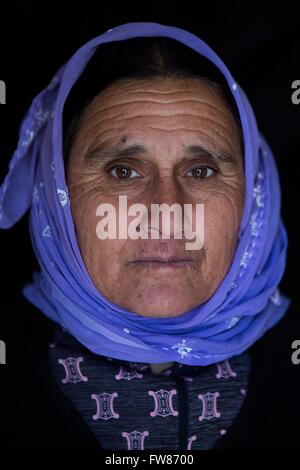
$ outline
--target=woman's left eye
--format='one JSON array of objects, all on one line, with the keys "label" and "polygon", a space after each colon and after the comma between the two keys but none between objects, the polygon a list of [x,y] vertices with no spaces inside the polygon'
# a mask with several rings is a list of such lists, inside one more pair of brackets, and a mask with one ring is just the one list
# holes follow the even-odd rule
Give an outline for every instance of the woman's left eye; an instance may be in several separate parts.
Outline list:
[{"label": "woman's left eye", "polygon": [[195,178],[203,179],[212,176],[217,171],[213,169],[213,168],[205,166],[199,166],[194,168],[187,173],[188,176],[192,176]]}]

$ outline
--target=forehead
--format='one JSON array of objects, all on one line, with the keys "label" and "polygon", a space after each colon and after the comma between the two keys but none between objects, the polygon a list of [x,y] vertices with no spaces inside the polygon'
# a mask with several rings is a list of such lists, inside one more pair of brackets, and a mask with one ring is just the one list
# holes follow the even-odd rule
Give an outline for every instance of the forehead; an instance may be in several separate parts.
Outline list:
[{"label": "forehead", "polygon": [[98,94],[87,107],[82,115],[84,120],[94,118],[102,114],[118,114],[122,109],[122,113],[130,114],[130,112],[137,108],[140,114],[146,114],[146,110],[155,112],[160,109],[167,113],[175,113],[196,111],[216,115],[226,120],[232,119],[232,115],[226,102],[221,93],[209,82],[194,78],[171,78],[154,78],[152,79],[140,79],[120,80],[109,85]]},{"label": "forehead", "polygon": [[[204,140],[209,141],[215,146],[216,142],[230,149],[237,146],[239,141],[238,128],[233,116],[225,100],[219,92],[211,85],[198,79],[166,79],[156,78],[149,80],[132,79],[114,82],[99,93],[86,108],[81,118],[78,133],[86,144],[98,143],[103,140],[108,141],[120,137],[120,133],[129,132],[143,137],[156,138],[159,134],[177,140],[193,132],[202,133]],[[168,135],[162,131],[169,131]]]}]

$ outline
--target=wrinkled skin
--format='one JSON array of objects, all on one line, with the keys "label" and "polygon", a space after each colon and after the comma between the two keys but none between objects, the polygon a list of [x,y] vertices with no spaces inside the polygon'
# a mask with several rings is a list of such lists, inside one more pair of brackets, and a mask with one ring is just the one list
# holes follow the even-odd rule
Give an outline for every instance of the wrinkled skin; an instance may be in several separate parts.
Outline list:
[{"label": "wrinkled skin", "polygon": [[[67,175],[72,211],[79,247],[87,269],[97,289],[111,302],[143,316],[162,317],[175,317],[205,302],[214,294],[230,267],[235,251],[244,198],[244,180],[241,144],[237,125],[223,98],[209,84],[196,79],[156,79],[136,80],[114,82],[93,99],[83,112],[70,154]],[[199,250],[186,251],[184,247],[186,240],[120,239],[99,240],[96,235],[96,227],[99,217],[95,215],[97,206],[103,202],[113,204],[118,215],[118,194],[127,195],[129,205],[142,202],[150,209],[151,203],[204,204],[204,247]],[[108,157],[96,156],[95,149],[104,144],[108,149],[118,145],[123,148],[133,144],[144,145],[149,152],[123,157]],[[168,254],[191,259],[176,268],[139,262],[144,256],[153,259]],[[184,146],[200,145],[209,152],[217,152],[231,156],[230,160],[216,160],[208,156],[189,155],[183,159]]]}]

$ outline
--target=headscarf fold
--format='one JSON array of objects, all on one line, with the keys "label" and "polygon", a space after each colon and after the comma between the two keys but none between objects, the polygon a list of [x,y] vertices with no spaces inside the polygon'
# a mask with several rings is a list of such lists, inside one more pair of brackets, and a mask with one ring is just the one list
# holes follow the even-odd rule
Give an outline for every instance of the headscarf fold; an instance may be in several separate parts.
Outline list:
[{"label": "headscarf fold", "polygon": [[[34,250],[40,265],[40,271],[34,273],[33,282],[23,288],[24,296],[46,315],[66,329],[93,353],[124,360],[156,363],[174,361],[189,365],[206,365],[225,360],[246,350],[280,320],[287,310],[290,300],[280,293],[278,286],[285,269],[287,242],[287,234],[280,216],[280,188],[276,164],[270,147],[259,131],[253,111],[244,92],[217,54],[197,36],[180,28],[153,23],[142,22],[123,24],[104,33],[85,44],[57,72],[49,85],[35,97],[21,124],[18,145],[9,164],[9,171],[0,189],[0,228],[12,227],[30,208],[30,232]],[[183,43],[211,61],[224,76],[236,102],[242,126],[244,145],[245,201],[234,259],[227,274],[214,294],[208,301],[177,317],[167,318],[146,317],[127,310],[111,302],[97,290],[88,273],[80,253],[71,212],[69,195],[64,172],[62,118],[64,104],[70,91],[98,47],[107,42],[147,36],[165,36]]]}]

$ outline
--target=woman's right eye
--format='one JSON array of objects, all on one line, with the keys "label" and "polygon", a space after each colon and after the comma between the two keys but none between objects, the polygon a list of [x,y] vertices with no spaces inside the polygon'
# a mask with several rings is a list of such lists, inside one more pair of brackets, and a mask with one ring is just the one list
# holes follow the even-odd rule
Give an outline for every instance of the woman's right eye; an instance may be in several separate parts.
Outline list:
[{"label": "woman's right eye", "polygon": [[[136,171],[129,167],[125,165],[119,165],[110,169],[109,172],[114,178],[117,178],[123,180],[135,178],[140,176]],[[134,175],[132,174],[135,173]]]}]

